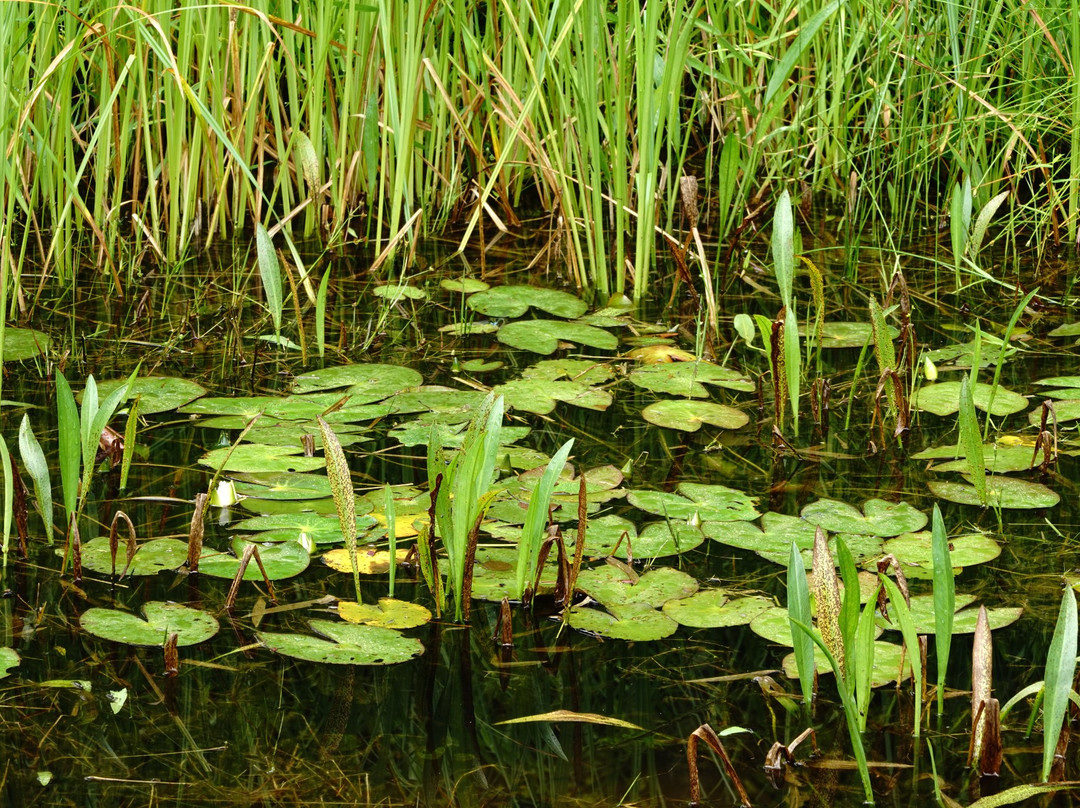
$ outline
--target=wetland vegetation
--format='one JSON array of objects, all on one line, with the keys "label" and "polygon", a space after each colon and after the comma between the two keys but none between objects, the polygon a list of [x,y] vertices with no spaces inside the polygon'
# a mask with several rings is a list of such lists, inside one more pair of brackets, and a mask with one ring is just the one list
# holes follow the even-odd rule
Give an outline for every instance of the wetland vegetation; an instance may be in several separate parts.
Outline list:
[{"label": "wetland vegetation", "polygon": [[1074,296],[1080,167],[1080,12],[1070,3],[647,2],[224,3],[111,5],[0,3],[0,272],[2,587],[0,606],[0,795],[11,805],[733,805],[893,803],[990,806],[1068,800],[1080,767],[1069,733],[1077,714],[1077,463],[1080,390]]}]

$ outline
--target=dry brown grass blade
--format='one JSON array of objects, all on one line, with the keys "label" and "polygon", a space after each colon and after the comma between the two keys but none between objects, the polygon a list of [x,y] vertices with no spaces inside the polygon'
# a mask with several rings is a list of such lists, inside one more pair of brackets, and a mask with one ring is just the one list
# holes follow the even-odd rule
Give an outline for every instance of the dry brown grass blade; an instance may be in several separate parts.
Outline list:
[{"label": "dry brown grass blade", "polygon": [[698,753],[697,748],[699,739],[703,739],[719,756],[729,777],[732,781],[739,795],[741,805],[750,808],[751,804],[749,797],[719,737],[707,722],[692,732],[688,739],[687,746],[687,758],[690,786],[690,805],[697,805],[700,800],[700,780],[697,761]]},{"label": "dry brown grass blade", "polygon": [[137,549],[137,542],[136,533],[132,521],[124,511],[118,510],[114,515],[110,525],[109,541],[111,561],[111,572],[114,578],[116,574],[116,557],[118,550],[118,524],[121,520],[126,523],[128,530],[128,539],[126,551],[126,562],[123,572],[124,574],[129,567]]},{"label": "dry brown grass blade", "polygon": [[824,530],[818,526],[815,533],[812,558],[813,593],[817,604],[817,624],[823,640],[838,663],[841,674],[846,672],[843,640],[839,620],[841,609],[841,602],[834,561],[828,547],[827,537]]},{"label": "dry brown grass blade", "polygon": [[786,765],[795,762],[794,752],[808,737],[812,740],[814,755],[818,755],[818,749],[816,741],[816,734],[812,727],[808,727],[788,745],[784,745],[779,742],[775,742],[767,754],[764,769],[774,787],[779,788],[783,785],[783,776]]},{"label": "dry brown grass blade", "polygon": [[986,705],[991,701],[992,683],[992,638],[985,606],[981,606],[977,620],[974,636],[972,656],[972,712],[973,718],[971,731],[970,762],[976,765],[981,760],[986,729]]},{"label": "dry brown grass blade", "polygon": [[80,584],[82,580],[81,541],[77,523],[73,520],[70,533],[71,539],[73,580],[75,584]]},{"label": "dry brown grass blade", "polygon": [[230,612],[234,607],[240,585],[243,580],[247,568],[253,558],[257,563],[268,591],[268,595],[273,602],[277,603],[276,594],[262,562],[256,545],[248,544],[242,554],[237,572],[233,580],[224,605],[225,610]]}]

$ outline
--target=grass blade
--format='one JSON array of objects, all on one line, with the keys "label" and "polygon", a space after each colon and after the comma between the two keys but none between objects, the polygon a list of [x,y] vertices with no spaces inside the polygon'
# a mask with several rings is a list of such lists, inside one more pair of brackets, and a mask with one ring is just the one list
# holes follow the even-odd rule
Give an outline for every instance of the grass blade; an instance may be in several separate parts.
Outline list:
[{"label": "grass blade", "polygon": [[803,561],[797,545],[793,542],[791,546],[787,576],[789,621],[792,627],[792,637],[796,662],[805,711],[809,716],[812,706],[815,665],[812,638],[795,630],[795,626],[799,624],[810,625],[811,617],[809,586]]},{"label": "grass blade", "polygon": [[955,605],[955,581],[952,567],[948,536],[944,526],[939,506],[935,502],[932,520],[932,544],[933,594],[935,618],[935,642],[937,666],[937,714],[942,716],[946,676],[952,640]]},{"label": "grass blade", "polygon": [[535,580],[537,563],[548,520],[549,507],[554,487],[564,468],[574,443],[573,438],[565,443],[547,465],[538,484],[533,491],[529,501],[518,549],[515,591],[515,596],[519,599],[524,598],[526,582]]},{"label": "grass blade", "polygon": [[1071,586],[1066,586],[1062,597],[1059,613],[1046,663],[1045,678],[1045,693],[1043,707],[1044,741],[1042,773],[1042,781],[1048,780],[1054,760],[1054,756],[1066,711],[1076,663],[1078,624],[1076,597]]},{"label": "grass blade", "polygon": [[271,238],[263,225],[259,223],[256,228],[256,239],[258,266],[268,307],[274,324],[275,335],[280,336],[283,305],[283,289],[280,265]]},{"label": "grass blade", "polygon": [[14,494],[14,481],[12,463],[6,442],[0,436],[0,460],[4,477],[3,524],[2,545],[3,563],[6,567],[11,531],[11,524],[13,516]]},{"label": "grass blade", "polygon": [[44,523],[47,538],[51,543],[53,536],[52,488],[47,460],[29,422],[28,415],[24,414],[20,425],[18,442],[23,463],[33,482],[36,500]]},{"label": "grass blade", "polygon": [[62,372],[58,368],[54,376],[58,424],[59,462],[62,491],[66,516],[66,524],[70,525],[72,518],[77,511],[78,499],[78,491],[82,453],[80,442],[80,419],[78,407],[70,386]]},{"label": "grass blade", "polygon": [[919,737],[921,728],[921,711],[923,687],[923,678],[920,647],[917,634],[908,604],[896,583],[883,574],[879,574],[879,578],[887,593],[902,634],[907,651],[908,661],[911,667],[915,693],[914,710],[914,737]]}]

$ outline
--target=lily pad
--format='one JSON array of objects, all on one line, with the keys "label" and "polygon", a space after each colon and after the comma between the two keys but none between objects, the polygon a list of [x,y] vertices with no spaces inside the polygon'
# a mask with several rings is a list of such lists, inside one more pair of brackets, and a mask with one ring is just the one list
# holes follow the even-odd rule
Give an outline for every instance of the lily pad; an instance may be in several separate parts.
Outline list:
[{"label": "lily pad", "polygon": [[[931,635],[936,633],[934,602],[932,594],[912,596],[910,600],[910,611],[917,635]],[[952,630],[953,634],[974,634],[979,609],[964,609],[976,600],[974,595],[957,593],[955,597],[955,611]],[[995,631],[1012,624],[1022,616],[1023,609],[1018,607],[987,609],[990,629]],[[879,615],[877,619],[879,627],[889,630],[899,630],[899,626],[895,619],[890,623]]]},{"label": "lily pad", "polygon": [[[706,536],[723,544],[752,551],[772,562],[787,566],[790,556],[790,547],[793,542],[797,545],[806,568],[810,569],[812,562],[812,551],[816,530],[816,526],[802,518],[771,512],[762,515],[760,527],[747,522],[705,522],[701,527]],[[869,558],[876,558],[882,554],[883,543],[880,537],[856,534],[837,534],[829,537],[829,548],[836,560],[836,543],[838,535],[842,536],[856,563]]]},{"label": "lily pad", "polygon": [[[910,664],[902,646],[880,640],[874,642],[874,662],[871,673],[871,687],[876,689],[887,685],[897,680],[903,663],[904,667],[903,679],[910,679],[911,671]],[[822,652],[815,645],[815,667],[818,674],[832,674],[832,668]],[[799,678],[794,653],[786,655],[781,664],[786,676],[793,679]]]},{"label": "lily pad", "polygon": [[43,354],[51,346],[51,339],[42,332],[31,329],[7,326],[4,331],[3,356],[3,361],[23,361]]},{"label": "lily pad", "polygon": [[[969,369],[974,358],[975,340],[964,343],[956,344],[927,352],[926,357],[932,362],[939,365],[939,370],[960,369]],[[996,365],[998,360],[1002,340],[983,331],[980,338],[980,369]],[[1017,348],[1009,344],[1004,352],[1007,359],[1017,353]],[[941,367],[942,363],[952,362],[951,367]]]},{"label": "lily pad", "polygon": [[505,365],[502,361],[498,360],[470,359],[461,363],[461,369],[466,372],[477,374],[491,372],[501,368]]},{"label": "lily pad", "polygon": [[588,309],[586,303],[572,294],[558,290],[522,285],[507,285],[490,288],[472,295],[466,301],[469,308],[483,315],[494,318],[513,318],[523,316],[530,307],[538,309],[557,317],[572,319],[579,317]]},{"label": "lily pad", "polygon": [[703,361],[678,362],[647,365],[636,368],[629,374],[629,378],[636,386],[656,392],[663,393],[689,398],[704,398],[709,396],[705,384],[746,392],[753,392],[756,388],[752,381],[739,372]]},{"label": "lily pad", "polygon": [[920,530],[928,521],[927,515],[905,502],[891,503],[878,499],[870,499],[864,503],[862,513],[853,505],[833,500],[823,499],[809,504],[803,508],[801,515],[803,519],[830,532],[889,537]]},{"label": "lily pad", "polygon": [[[1073,399],[1059,400],[1054,402],[1054,412],[1050,419],[1051,421],[1055,420],[1060,424],[1080,419],[1080,399],[1074,398]],[[1033,426],[1037,426],[1041,424],[1042,410],[1041,406],[1034,409],[1029,413],[1028,418],[1029,423]]]},{"label": "lily pad", "polygon": [[723,486],[687,483],[679,483],[677,493],[643,490],[631,490],[627,496],[629,503],[644,511],[672,520],[685,522],[696,518],[701,521],[751,521],[760,515],[755,508],[757,500],[740,491]]},{"label": "lily pad", "polygon": [[171,633],[177,633],[177,646],[188,646],[203,642],[216,634],[219,627],[217,620],[208,613],[177,604],[152,601],[143,605],[144,620],[130,613],[112,609],[93,607],[84,612],[80,619],[81,627],[91,634],[110,641],[143,646],[163,646]]},{"label": "lily pad", "polygon": [[613,606],[606,612],[586,607],[575,607],[569,611],[567,621],[571,627],[583,632],[608,638],[632,641],[650,641],[663,639],[675,633],[679,624],[661,612],[644,604],[627,604],[622,606]]},{"label": "lily pad", "polygon": [[[251,517],[235,523],[231,526],[234,530],[248,532],[260,532],[271,531],[280,532],[283,538],[295,541],[300,533],[304,533],[317,544],[330,544],[344,541],[339,520],[336,515],[306,512],[304,513],[283,513]],[[362,535],[375,526],[376,520],[367,515],[358,515],[356,521],[358,535]],[[266,537],[260,535],[260,541]]]},{"label": "lily pad", "polygon": [[667,601],[663,606],[663,613],[683,626],[702,628],[719,628],[746,625],[765,609],[771,608],[775,605],[771,599],[761,596],[749,596],[739,597],[721,589],[713,589],[699,592],[687,598]]},{"label": "lily pad", "polygon": [[[588,520],[586,528],[585,551],[586,556],[602,556],[612,554],[616,545],[620,545],[624,557],[628,539],[632,547],[636,545],[637,533],[636,526],[627,519],[611,514]],[[577,534],[576,528],[565,530],[565,538],[568,549],[575,545]]]},{"label": "lily pad", "polygon": [[550,381],[567,380],[587,386],[597,386],[614,378],[614,370],[610,364],[586,359],[563,358],[554,360],[543,360],[525,369],[520,376],[524,379]]},{"label": "lily pad", "polygon": [[[1004,476],[987,476],[986,481],[988,506],[1009,509],[1037,509],[1054,507],[1061,501],[1058,494],[1042,484]],[[929,481],[928,487],[933,495],[941,499],[966,505],[983,506],[974,485],[947,481]]]},{"label": "lily pad", "polygon": [[[676,522],[655,522],[645,526],[630,547],[633,558],[656,558],[681,554],[697,548],[704,541],[704,535],[699,528]],[[624,542],[615,554],[623,559],[628,557],[628,545]],[[588,535],[586,541],[588,545]]]},{"label": "lily pad", "polygon": [[497,322],[483,321],[485,322],[469,321],[448,324],[440,327],[439,332],[459,336],[482,335],[495,333],[499,328],[501,324]]},{"label": "lily pad", "polygon": [[658,609],[669,601],[687,597],[697,591],[698,584],[696,579],[682,571],[667,567],[654,568],[639,576],[629,577],[626,572],[612,565],[606,564],[597,568],[582,570],[577,580],[577,588],[606,607],[619,606],[631,603],[642,603]]},{"label": "lily pad", "polygon": [[[759,636],[778,645],[789,647],[793,646],[790,622],[787,609],[779,606],[773,606],[760,612],[749,624],[752,631]],[[882,627],[876,627],[875,636],[880,636],[883,631]],[[820,661],[825,661],[824,655]]]},{"label": "lily pad", "polygon": [[571,322],[538,319],[511,322],[501,327],[497,334],[497,340],[511,347],[546,355],[554,352],[558,349],[560,341],[573,343],[603,350],[614,350],[618,345],[618,339],[608,332],[593,326]]},{"label": "lily pad", "polygon": [[[390,567],[390,554],[388,550],[381,550],[373,546],[369,545],[362,547],[358,547],[355,554],[358,572],[362,574],[382,574],[388,572]],[[337,571],[351,574],[352,568],[349,558],[348,548],[339,548],[323,553],[322,560],[326,565]],[[396,551],[397,564],[404,563],[411,551],[407,548],[401,548]]]},{"label": "lily pad", "polygon": [[20,665],[20,658],[17,652],[13,648],[5,647],[0,647],[0,679],[4,678],[9,675],[11,669]]},{"label": "lily pad", "polygon": [[[472,598],[496,602],[512,596],[516,585],[516,574],[519,550],[515,547],[486,547],[477,549],[473,573],[473,583]],[[542,572],[537,594],[553,592],[557,581],[558,569],[555,563],[555,553],[550,553]]]},{"label": "lily pad", "polygon": [[[960,382],[941,382],[922,386],[911,398],[911,405],[913,409],[941,416],[954,415],[959,409]],[[1027,398],[999,385],[993,400],[991,415],[1003,416],[1022,411],[1027,408],[1029,402]],[[976,383],[972,392],[972,398],[976,407],[985,412],[990,404],[990,396],[993,386],[985,383]]]},{"label": "lily pad", "polygon": [[304,393],[349,387],[350,403],[355,404],[376,402],[408,388],[422,384],[423,378],[419,372],[407,367],[384,364],[356,364],[322,369],[297,376],[293,385],[293,392]]},{"label": "lily pad", "polygon": [[[173,410],[206,394],[207,390],[202,386],[190,380],[177,377],[147,376],[135,379],[132,383],[129,392],[128,400],[140,397],[139,412],[144,415]],[[127,383],[127,378],[102,381],[97,384],[99,397],[103,399]]]},{"label": "lily pad", "polygon": [[[931,578],[933,569],[930,531],[922,531],[915,533],[909,533],[885,541],[884,552],[893,554],[900,563],[905,575],[910,578]],[[990,537],[980,534],[971,534],[952,538],[949,543],[951,560],[954,568],[961,568],[986,563],[998,557],[1001,551],[1000,545]]]},{"label": "lily pad", "polygon": [[309,621],[311,628],[328,639],[307,635],[260,632],[255,635],[265,647],[274,652],[306,661],[330,664],[378,665],[393,664],[407,661],[423,654],[423,647],[419,640],[406,637],[399,632],[391,629],[367,625],[359,625],[314,619]]},{"label": "lily pad", "polygon": [[1059,376],[1044,378],[1033,383],[1042,386],[1069,388],[1080,388],[1080,376]]},{"label": "lily pad", "polygon": [[331,490],[328,478],[323,475],[304,473],[284,473],[277,473],[240,475],[235,482],[236,492],[242,496],[268,500],[305,500],[323,498],[331,496]]},{"label": "lily pad", "polygon": [[[141,576],[154,575],[162,571],[179,569],[186,561],[188,553],[187,543],[174,539],[161,538],[151,540],[139,545],[125,575],[130,576]],[[82,566],[99,574],[112,574],[112,564],[108,536],[99,536],[82,544]],[[118,550],[116,561],[116,571],[118,575],[124,571],[126,560],[126,550],[122,545]]]},{"label": "lily pad", "polygon": [[440,282],[440,287],[445,290],[453,292],[468,294],[472,294],[490,289],[490,284],[478,279],[466,277],[458,279],[445,279]]},{"label": "lily pad", "polygon": [[1080,336],[1080,322],[1075,322],[1060,325],[1047,333],[1047,337],[1061,337]]},{"label": "lily pad", "polygon": [[339,601],[338,606],[338,614],[348,622],[385,628],[403,630],[424,625],[432,619],[432,613],[422,605],[390,598],[380,598],[378,604],[366,604],[353,601]]},{"label": "lily pad", "polygon": [[[861,348],[865,345],[872,344],[873,328],[869,322],[825,322],[822,327],[820,348],[827,349]],[[895,340],[899,335],[899,330],[892,326],[887,326],[890,340]],[[800,336],[806,338],[807,332],[805,324],[800,324],[798,331]]]},{"label": "lily pad", "polygon": [[559,401],[583,408],[599,411],[605,411],[612,403],[612,395],[607,390],[588,386],[577,381],[554,381],[535,379],[517,379],[495,387],[493,392],[503,396],[507,408],[542,415],[552,412]]},{"label": "lily pad", "polygon": [[[1017,445],[1006,446],[995,443],[983,446],[985,469],[994,474],[1027,471],[1031,469],[1033,461],[1037,465],[1042,462],[1043,454],[1041,449],[1036,457],[1033,446]],[[935,465],[931,468],[938,473],[951,472],[968,472],[968,462],[961,449],[959,458]]]},{"label": "lily pad", "polygon": [[[277,543],[259,543],[258,552],[269,579],[273,581],[296,577],[308,567],[310,560],[309,552],[296,540]],[[251,542],[236,538],[232,543],[233,554],[215,551],[209,548],[204,548],[199,563],[199,572],[211,577],[233,579],[239,569],[240,557]],[[253,557],[245,570],[244,579],[250,581],[262,580],[262,573]]]},{"label": "lily pad", "polygon": [[235,447],[224,447],[210,451],[199,459],[200,464],[219,471],[253,473],[290,472],[307,472],[326,467],[323,457],[304,457],[301,453],[302,447],[286,447],[257,444],[241,444]]},{"label": "lily pad", "polygon": [[688,400],[665,400],[656,402],[646,407],[642,412],[642,417],[647,421],[658,426],[678,430],[696,432],[703,423],[730,430],[738,429],[749,423],[749,416],[744,412],[729,406],[707,401]]},{"label": "lily pad", "polygon": [[[315,422],[307,421],[300,423],[267,419],[258,422],[245,436],[245,441],[258,444],[285,447],[302,447],[305,434],[310,436],[316,450],[323,450],[323,440],[321,431]],[[335,422],[334,431],[342,448],[373,439],[367,432],[367,428],[353,423],[345,423]],[[333,414],[341,414],[347,417],[355,414],[355,410],[346,409]]]},{"label": "lily pad", "polygon": [[427,292],[415,286],[408,284],[396,284],[392,283],[378,286],[373,289],[372,294],[376,297],[393,301],[397,301],[402,299],[419,300],[427,300],[428,296]]}]

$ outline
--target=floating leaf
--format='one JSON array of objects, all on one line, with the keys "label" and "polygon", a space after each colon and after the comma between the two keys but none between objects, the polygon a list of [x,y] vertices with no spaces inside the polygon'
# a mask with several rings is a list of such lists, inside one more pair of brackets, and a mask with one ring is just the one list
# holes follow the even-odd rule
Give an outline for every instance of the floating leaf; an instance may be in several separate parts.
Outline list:
[{"label": "floating leaf", "polygon": [[579,323],[536,319],[511,322],[501,327],[497,334],[497,340],[511,347],[546,355],[557,350],[560,342],[568,342],[603,350],[614,350],[618,345],[618,339],[608,332],[595,327]]},{"label": "floating leaf", "polygon": [[637,386],[656,392],[691,398],[704,398],[709,396],[705,384],[746,392],[753,392],[756,388],[752,381],[739,372],[703,361],[649,365],[634,369],[629,375],[629,379]]},{"label": "floating leaf", "polygon": [[4,678],[9,675],[12,668],[17,667],[20,663],[20,658],[17,652],[13,648],[5,647],[0,647],[0,679]]},{"label": "floating leaf", "polygon": [[[873,662],[869,685],[873,688],[880,688],[897,680],[902,663],[904,667],[903,679],[908,679],[911,674],[911,668],[902,646],[883,641],[874,641]],[[819,675],[832,673],[831,666],[822,652],[815,645],[814,654],[816,671]],[[786,676],[793,679],[797,677],[794,652],[784,657],[781,665]]]},{"label": "floating leaf", "polygon": [[[676,522],[655,522],[645,526],[639,533],[632,547],[633,558],[655,558],[682,554],[698,547],[704,541],[704,535],[699,528]],[[615,554],[622,559],[628,556],[628,548],[625,541]]]},{"label": "floating leaf", "polygon": [[[993,473],[1023,472],[1032,469],[1033,458],[1037,465],[1042,459],[1041,451],[1036,458],[1032,446],[1020,445],[1004,445],[995,443],[983,445],[984,461],[986,470]],[[953,460],[933,466],[933,470],[940,473],[949,472],[967,472],[969,467],[968,461],[956,447],[945,447],[957,451],[960,455],[959,459]],[[914,455],[912,459],[925,459]],[[956,457],[954,453],[949,457]]]},{"label": "floating leaf", "polygon": [[523,316],[530,307],[539,309],[557,317],[572,319],[579,317],[588,309],[586,303],[573,295],[562,291],[524,285],[508,285],[490,288],[472,295],[466,300],[469,308],[485,316],[496,318],[511,318]]},{"label": "floating leaf", "polygon": [[203,642],[216,634],[219,627],[215,618],[208,613],[177,604],[152,601],[143,605],[144,620],[130,613],[112,609],[93,607],[84,612],[80,619],[81,628],[96,636],[110,641],[143,646],[163,646],[170,633],[178,634],[177,646],[188,646]]},{"label": "floating leaf", "polygon": [[[636,525],[621,516],[609,514],[588,521],[586,533],[585,550],[586,557],[610,555],[618,543],[621,547],[624,557],[627,540],[633,547],[636,543],[637,535]],[[568,548],[573,547],[576,541],[577,529],[569,529],[564,533]]]},{"label": "floating leaf", "polygon": [[697,591],[698,584],[695,578],[680,570],[664,567],[654,568],[639,576],[629,577],[625,571],[614,566],[608,564],[592,569],[582,570],[577,580],[577,588],[606,607],[619,606],[631,603],[642,603],[658,609],[669,601],[687,597]]},{"label": "floating leaf", "polygon": [[716,589],[699,592],[687,598],[667,601],[663,606],[663,613],[683,626],[706,628],[719,628],[746,625],[766,609],[774,607],[774,603],[771,599],[761,596],[735,597],[725,590]]},{"label": "floating leaf", "polygon": [[456,336],[482,335],[495,333],[500,328],[500,323],[496,322],[486,322],[466,321],[445,325],[439,328],[439,333],[447,333]]},{"label": "floating leaf", "polygon": [[[750,623],[751,630],[760,637],[779,645],[789,647],[793,646],[790,621],[787,609],[777,606],[772,606],[769,608],[761,611]],[[883,631],[879,626],[874,635],[879,637]],[[818,659],[819,664],[826,661],[822,654]]]},{"label": "floating leaf", "polygon": [[372,294],[376,297],[383,299],[387,299],[395,302],[402,299],[417,300],[428,300],[428,295],[424,290],[408,284],[401,284],[391,283],[378,286],[372,290]]},{"label": "floating leaf", "polygon": [[458,279],[445,279],[440,282],[440,287],[445,290],[453,292],[468,294],[472,294],[490,289],[490,285],[482,280],[467,277]]},{"label": "floating leaf", "polygon": [[[871,343],[873,336],[873,326],[868,322],[827,322],[822,325],[821,334],[820,348],[827,349],[860,348]],[[892,326],[887,326],[888,340],[895,340],[899,335],[899,330]],[[800,324],[798,331],[800,337],[807,337],[806,325]]]},{"label": "floating leaf", "polygon": [[403,630],[420,626],[430,622],[432,613],[422,605],[390,598],[380,598],[377,605],[359,603],[352,601],[339,601],[337,606],[339,615],[348,622],[385,628]]},{"label": "floating leaf", "polygon": [[423,378],[419,372],[407,367],[384,364],[355,364],[322,369],[300,375],[294,380],[293,392],[303,393],[347,387],[351,405],[379,401],[406,389],[422,384]]},{"label": "floating leaf", "polygon": [[[933,565],[932,560],[932,535],[930,531],[921,531],[916,533],[908,533],[885,541],[884,552],[893,554],[900,563],[905,575],[910,578],[932,578]],[[951,561],[954,568],[961,568],[986,563],[998,557],[1001,551],[1000,545],[989,537],[979,534],[973,534],[953,538],[949,541]]]},{"label": "floating leaf", "polygon": [[236,492],[242,496],[268,500],[304,500],[331,497],[330,479],[322,475],[306,473],[284,473],[247,474],[238,476],[235,482]]},{"label": "floating leaf", "polygon": [[[287,579],[300,574],[308,567],[310,560],[309,552],[297,540],[277,543],[258,543],[259,556],[268,578],[273,581]],[[245,549],[253,542],[237,539],[232,542],[232,555],[205,547],[199,562],[199,572],[212,577],[228,579],[233,579],[238,571],[241,557]],[[262,573],[254,558],[246,567],[243,580],[251,581],[262,580]]]},{"label": "floating leaf", "polygon": [[466,372],[473,373],[485,373],[497,370],[504,366],[503,361],[495,360],[471,359],[461,363],[461,369]]},{"label": "floating leaf", "polygon": [[747,521],[755,519],[760,515],[755,508],[757,500],[740,491],[718,485],[684,483],[678,484],[677,493],[642,490],[631,490],[627,496],[629,503],[647,512],[677,521],[697,519],[701,522],[712,521]]},{"label": "floating leaf", "polygon": [[[136,377],[132,382],[128,394],[128,400],[138,397],[140,414],[146,415],[173,410],[206,394],[206,388],[186,378],[157,376]],[[107,397],[115,390],[126,385],[129,381],[125,378],[97,382],[98,395],[103,398]]]},{"label": "floating leaf", "polygon": [[51,340],[46,334],[32,329],[7,326],[4,330],[3,353],[3,361],[22,361],[44,354],[51,345]]},{"label": "floating leaf", "polygon": [[332,664],[373,665],[393,664],[407,661],[420,655],[424,649],[419,640],[406,637],[397,631],[380,627],[314,619],[309,621],[310,628],[330,639],[324,639],[308,635],[260,632],[255,635],[263,645],[273,652],[307,661]]},{"label": "floating leaf", "polygon": [[[1003,476],[988,476],[986,480],[987,494],[987,503],[989,507],[1012,509],[1031,509],[1048,508],[1056,506],[1060,500],[1059,495],[1042,484]],[[961,504],[982,506],[978,493],[973,485],[946,481],[929,481],[928,487],[933,495],[941,499]]]},{"label": "floating leaf", "polygon": [[[936,634],[935,608],[932,594],[912,596],[910,600],[910,611],[917,635]],[[952,634],[974,634],[978,617],[978,609],[964,609],[976,600],[975,595],[957,593],[956,598]],[[1023,609],[1019,607],[990,608],[987,612],[990,626],[994,631],[1012,624],[1022,616]],[[888,630],[899,630],[899,626],[879,616],[877,620],[879,626]]]},{"label": "floating leaf", "polygon": [[[514,547],[487,547],[477,549],[473,572],[473,582],[472,597],[478,599],[499,602],[508,597],[512,597],[517,585],[518,548]],[[553,592],[557,581],[558,569],[554,562],[554,552],[547,559],[536,594],[540,594]]]},{"label": "floating leaf", "polygon": [[[151,540],[139,545],[130,565],[127,569],[126,576],[142,576],[153,575],[166,570],[175,570],[183,566],[187,559],[188,551],[187,543],[174,539],[161,538]],[[112,574],[112,562],[108,536],[100,536],[82,543],[82,564],[84,568],[103,574]],[[126,561],[126,552],[122,547],[117,554],[116,565],[116,574],[124,572]]]},{"label": "floating leaf", "polygon": [[307,472],[322,468],[324,464],[323,458],[302,456],[302,447],[284,447],[259,444],[241,444],[235,447],[225,447],[213,450],[202,456],[198,462],[217,471],[253,473],[284,472]]},{"label": "floating leaf", "polygon": [[[941,416],[946,416],[958,412],[960,399],[960,382],[940,382],[935,384],[925,385],[911,397],[911,408]],[[1022,411],[1028,407],[1028,399],[999,385],[993,400],[991,415],[1003,416]],[[985,383],[976,383],[972,392],[972,398],[976,408],[986,411],[990,401],[990,396],[993,386]]]},{"label": "floating leaf", "polygon": [[648,364],[666,363],[675,361],[690,362],[697,360],[697,356],[693,353],[669,344],[654,344],[634,349],[626,353],[626,357],[647,365]]},{"label": "floating leaf", "polygon": [[600,385],[614,378],[615,373],[613,368],[609,363],[599,362],[587,359],[562,358],[553,360],[542,360],[522,371],[521,377],[524,379],[550,381],[565,380],[588,386]]},{"label": "floating leaf", "polygon": [[567,621],[570,626],[583,632],[613,639],[647,641],[663,639],[675,633],[679,624],[664,614],[644,604],[629,604],[622,606],[614,606],[607,612],[585,607],[575,607],[567,614]]},{"label": "floating leaf", "polygon": [[1080,388],[1080,376],[1058,376],[1044,378],[1035,382],[1036,385],[1045,386],[1067,388]]},{"label": "floating leaf", "polygon": [[504,397],[507,408],[542,415],[548,414],[554,410],[557,402],[561,401],[575,406],[598,411],[605,411],[612,404],[612,394],[606,390],[591,387],[575,381],[552,381],[536,379],[516,379],[493,388],[493,392]]},{"label": "floating leaf", "polygon": [[647,406],[642,412],[642,417],[647,421],[661,427],[693,432],[698,430],[703,423],[730,430],[738,429],[749,423],[749,417],[745,412],[728,406],[706,401],[684,400],[662,400]]},{"label": "floating leaf", "polygon": [[[256,532],[275,531],[282,535],[283,539],[295,541],[300,533],[306,533],[316,544],[328,544],[345,541],[336,507],[332,514],[310,513],[281,513],[252,517],[233,524],[232,528],[237,531]],[[357,535],[365,533],[377,523],[369,516],[354,516]],[[260,540],[265,540],[266,536],[260,536]]]},{"label": "floating leaf", "polygon": [[844,533],[888,537],[920,530],[928,521],[927,515],[905,502],[891,503],[878,499],[867,500],[863,505],[862,513],[852,505],[834,500],[822,499],[809,504],[803,508],[801,515],[803,519],[832,533]]},{"label": "floating leaf", "polygon": [[[1074,399],[1059,400],[1055,402],[1053,415],[1051,417],[1051,421],[1055,420],[1059,424],[1077,420],[1080,419],[1080,399],[1072,398]],[[1031,410],[1028,416],[1029,423],[1033,426],[1038,426],[1041,422],[1041,407]]]},{"label": "floating leaf", "polygon": [[[702,529],[706,536],[723,544],[752,551],[773,562],[784,565],[788,564],[791,544],[796,544],[807,570],[811,567],[813,545],[816,526],[801,518],[772,512],[762,515],[760,528],[748,522],[703,522]],[[868,558],[876,558],[882,554],[882,539],[876,536],[837,534],[829,538],[829,549],[835,555],[836,535],[842,535],[856,563]]]},{"label": "floating leaf", "polygon": [[[390,565],[390,553],[386,550],[380,550],[373,546],[357,547],[355,554],[356,563],[359,574],[382,574],[388,572]],[[324,553],[322,559],[325,564],[338,571],[351,574],[352,568],[349,559],[349,551],[345,548],[339,548]],[[408,557],[410,552],[409,548],[399,548],[396,554],[397,564],[404,563]]]}]

